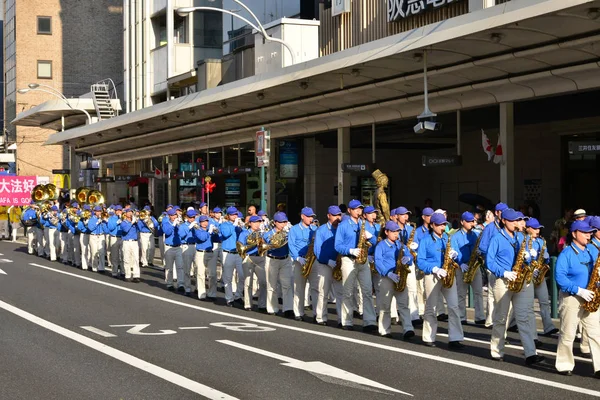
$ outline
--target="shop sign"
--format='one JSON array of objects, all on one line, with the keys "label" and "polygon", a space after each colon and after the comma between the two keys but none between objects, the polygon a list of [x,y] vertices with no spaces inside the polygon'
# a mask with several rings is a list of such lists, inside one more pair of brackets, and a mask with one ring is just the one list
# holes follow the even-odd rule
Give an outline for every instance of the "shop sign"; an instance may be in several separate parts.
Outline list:
[{"label": "shop sign", "polygon": [[369,174],[371,173],[373,169],[373,165],[371,164],[361,164],[343,163],[342,166],[342,172],[347,173]]},{"label": "shop sign", "polygon": [[184,179],[179,179],[179,186],[189,187],[193,187],[197,186],[197,179],[191,176],[191,172],[196,173],[198,169],[196,163],[180,163],[179,166],[180,172],[183,173]]},{"label": "shop sign", "polygon": [[589,141],[585,142],[581,141],[574,142],[569,142],[569,154],[573,155],[576,154],[595,154],[600,153],[600,142],[596,141]]},{"label": "shop sign", "polygon": [[95,180],[96,183],[106,183],[115,182],[115,177],[109,176],[105,177],[97,177]]},{"label": "shop sign", "polygon": [[332,16],[336,16],[342,14],[342,13],[346,13],[351,11],[351,0],[332,0]]},{"label": "shop sign", "polygon": [[133,180],[138,178],[138,176],[132,175],[115,175],[114,177],[114,181],[117,182],[129,182]]},{"label": "shop sign", "polygon": [[58,175],[66,174],[70,174],[70,169],[53,169],[52,172],[52,174],[60,174]]},{"label": "shop sign", "polygon": [[280,178],[298,178],[298,149],[296,141],[282,140],[278,143],[280,143],[279,153],[280,165]]},{"label": "shop sign", "polygon": [[421,14],[429,10],[436,10],[446,6],[454,2],[461,1],[459,0],[388,0],[388,22],[393,22],[405,18]]},{"label": "shop sign", "polygon": [[462,166],[462,156],[422,156],[422,166],[427,167],[437,167],[458,166]]}]

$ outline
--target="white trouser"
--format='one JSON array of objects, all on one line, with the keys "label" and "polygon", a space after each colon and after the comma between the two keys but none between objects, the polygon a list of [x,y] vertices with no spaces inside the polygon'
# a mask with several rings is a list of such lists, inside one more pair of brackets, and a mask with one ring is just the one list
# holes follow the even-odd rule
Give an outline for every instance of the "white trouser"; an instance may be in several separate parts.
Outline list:
[{"label": "white trouser", "polygon": [[81,258],[81,265],[83,270],[87,270],[91,266],[91,262],[90,239],[90,235],[86,233],[82,233],[80,236]]},{"label": "white trouser", "polygon": [[12,241],[15,242],[17,238],[18,234],[18,230],[21,226],[22,225],[18,222],[11,222],[12,232]]},{"label": "white trouser", "polygon": [[44,231],[46,230],[38,227],[35,227],[36,241],[37,252],[38,256],[44,256],[45,254],[44,241]]},{"label": "white trouser", "polygon": [[551,311],[551,305],[549,297],[548,288],[546,280],[545,280],[539,285],[534,287],[534,297],[538,299],[543,327],[543,333],[545,334],[555,329],[554,323],[552,322]]},{"label": "white trouser", "polygon": [[313,312],[316,310],[318,297],[318,290],[317,273],[313,263],[313,267],[308,277],[304,278],[302,275],[302,266],[299,262],[295,261],[293,263],[293,275],[294,273],[293,281],[294,291],[293,310],[296,317],[300,317],[304,316],[304,309],[306,297],[306,284],[308,280],[310,286],[312,295],[311,298],[311,303],[313,308]]},{"label": "white trouser", "polygon": [[159,237],[158,235],[158,242],[160,254],[160,258],[162,261],[164,267],[165,252],[164,235],[160,235]]},{"label": "white trouser", "polygon": [[244,278],[244,306],[247,310],[252,308],[253,288],[253,284],[254,274],[256,274],[258,282],[258,308],[266,308],[266,285],[265,262],[265,258],[255,255],[247,256],[245,260],[243,260]]},{"label": "white trouser", "polygon": [[110,256],[109,256],[111,268],[111,274],[115,277],[119,275],[119,267],[124,274],[124,266],[122,244],[122,238],[120,237],[109,235],[108,241],[107,248],[109,252]]},{"label": "white trouser", "polygon": [[[50,228],[46,227],[45,227],[43,231],[43,243],[44,255],[47,257],[51,256],[50,255]],[[57,231],[54,228],[53,231]],[[53,245],[54,247],[54,242]]]},{"label": "white trouser", "polygon": [[559,371],[572,371],[574,367],[575,363],[573,352],[573,345],[575,338],[578,324],[581,323],[584,331],[588,333],[589,339],[589,345],[591,353],[594,372],[600,371],[600,324],[598,312],[592,313],[585,310],[581,307],[584,301],[580,297],[573,295],[568,295],[561,291],[559,297],[560,331],[555,368]]},{"label": "white trouser", "polygon": [[56,261],[57,259],[57,247],[59,240],[59,233],[57,229],[53,228],[44,229],[46,233],[47,231],[47,246],[49,250],[50,260],[52,261]]},{"label": "white trouser", "polygon": [[460,317],[461,321],[467,321],[466,310],[467,295],[469,286],[471,287],[473,294],[473,303],[475,313],[474,320],[476,321],[485,320],[485,315],[483,303],[483,286],[481,270],[482,269],[478,268],[470,285],[463,282],[464,274],[461,270],[457,270],[455,280],[457,284],[457,289]]},{"label": "white trouser", "polygon": [[36,247],[36,229],[38,228],[32,227],[27,227],[26,230],[27,241],[28,249],[28,254],[34,254]]},{"label": "white trouser", "polygon": [[[215,253],[211,251],[207,252],[203,251],[196,251],[194,262],[198,293],[198,299],[204,299],[207,297],[216,297],[217,290],[216,287],[216,265],[217,259]],[[206,288],[206,283],[205,285],[208,276],[208,294]]]},{"label": "white trouser", "polygon": [[381,335],[391,334],[391,313],[392,299],[395,298],[399,311],[399,315],[402,321],[403,328],[403,332],[413,331],[412,318],[408,305],[409,301],[409,297],[408,288],[400,292],[395,291],[395,283],[387,277],[380,277],[378,280],[379,286],[377,299],[378,307],[379,319],[378,323],[380,336]]},{"label": "white trouser", "polygon": [[[328,318],[328,299],[329,293],[332,289],[332,284],[333,280],[332,273],[332,268],[328,265],[319,263],[317,260],[312,268],[316,270],[316,282],[315,286],[318,292],[316,307],[314,313],[316,317],[316,321],[320,323],[323,322],[327,322]],[[341,295],[340,300],[336,301],[336,305],[339,309],[338,320],[341,313],[341,305],[343,297]]]},{"label": "white trouser", "polygon": [[487,307],[485,327],[489,327],[493,325],[493,312],[495,303],[494,294],[494,289],[496,277],[493,273],[486,269],[487,273],[488,280],[487,303]]},{"label": "white trouser", "polygon": [[125,274],[126,279],[136,278],[140,278],[139,255],[139,246],[137,240],[122,240],[123,261]]},{"label": "white trouser", "polygon": [[165,256],[164,260],[165,266],[165,280],[168,288],[173,286],[174,272],[182,279],[178,279],[178,286],[182,287],[184,274],[183,269],[183,262],[182,251],[181,247],[173,247],[165,244]]},{"label": "white trouser", "polygon": [[341,272],[342,272],[343,297],[342,312],[342,324],[345,326],[353,326],[353,303],[354,289],[357,281],[361,288],[363,300],[363,326],[376,325],[376,317],[372,297],[372,288],[371,271],[368,262],[361,264],[356,264],[354,260],[344,255],[342,258]]},{"label": "white trouser", "polygon": [[418,308],[419,316],[422,316],[424,314],[425,304],[425,299],[424,280],[424,276],[421,272],[421,274],[417,274],[417,278],[421,277],[419,278],[421,279],[417,279],[417,296]]},{"label": "white trouser", "polygon": [[105,271],[105,259],[104,255],[105,241],[103,234],[97,235],[91,234],[89,240],[90,254],[92,262],[91,266],[93,271]]},{"label": "white trouser", "polygon": [[[184,287],[186,292],[191,293],[191,280],[192,264],[194,263],[196,252],[195,244],[184,244],[181,246],[182,250],[182,256],[184,276]],[[144,254],[142,251],[142,256]]]},{"label": "white trouser", "polygon": [[406,288],[408,300],[408,306],[410,311],[411,319],[415,320],[419,319],[419,308],[418,291],[418,287],[416,277],[416,268],[414,262],[410,266],[410,272],[407,277]]},{"label": "white trouser", "polygon": [[422,337],[424,342],[435,342],[438,324],[436,312],[440,295],[444,297],[446,301],[448,310],[448,327],[449,341],[460,341],[464,340],[464,336],[459,314],[457,293],[456,288],[456,279],[451,288],[443,287],[442,282],[435,274],[429,274],[424,277],[424,283],[426,294],[426,300],[424,316],[423,329]]},{"label": "white trouser", "polygon": [[71,255],[72,251],[72,244],[70,240],[69,232],[60,232],[59,235],[60,235],[61,255],[61,261],[63,262],[67,262],[72,261]]},{"label": "white trouser", "polygon": [[8,224],[9,224],[8,220],[0,220],[0,238],[4,239],[4,238],[8,239],[10,238],[9,233]]},{"label": "white trouser", "polygon": [[72,245],[73,253],[73,259],[72,257],[73,262],[76,267],[81,267],[82,261],[81,245],[80,238],[81,234],[69,233]]},{"label": "white trouser", "polygon": [[[223,251],[223,266],[222,264],[223,271],[222,276],[225,293],[225,298],[228,303],[241,298],[242,294],[243,285],[237,285],[235,295],[233,291],[232,281],[233,281],[234,270],[237,270],[238,266],[240,262],[240,256],[236,253],[230,253]],[[238,275],[239,274],[243,276],[243,270],[241,274],[238,270]]]},{"label": "white trouser", "polygon": [[[140,260],[143,267],[148,267],[149,263],[153,263],[154,254],[150,252],[151,248],[151,241],[154,242],[153,234],[149,232],[140,232],[139,235],[140,255],[141,253]],[[191,266],[191,260],[190,263]]]},{"label": "white trouser", "polygon": [[277,289],[278,282],[281,286],[283,302],[282,308],[284,312],[293,310],[293,275],[291,259],[288,257],[282,260],[271,258],[267,256],[265,260],[265,270],[267,285],[267,309],[268,313],[277,313],[279,309]]},{"label": "white trouser", "polygon": [[536,348],[534,342],[534,331],[532,331],[532,323],[535,319],[533,307],[534,297],[533,284],[528,284],[524,285],[521,291],[517,293],[510,291],[507,286],[507,280],[503,278],[496,278],[493,290],[495,301],[493,315],[493,324],[491,340],[490,344],[492,357],[497,358],[504,356],[504,349],[507,321],[510,305],[512,305],[518,328],[522,346],[523,346],[525,357],[536,355]]},{"label": "white trouser", "polygon": [[239,299],[243,298],[244,284],[245,279],[244,278],[244,272],[243,265],[241,257],[238,256],[236,260],[233,277],[232,278],[232,290],[235,294],[235,299]]}]

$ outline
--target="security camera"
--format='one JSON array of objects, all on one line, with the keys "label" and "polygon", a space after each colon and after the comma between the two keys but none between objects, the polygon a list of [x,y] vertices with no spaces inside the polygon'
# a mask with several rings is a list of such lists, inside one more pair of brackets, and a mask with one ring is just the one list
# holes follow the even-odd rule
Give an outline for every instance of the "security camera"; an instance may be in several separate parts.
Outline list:
[{"label": "security camera", "polygon": [[425,120],[419,119],[419,122],[415,125],[413,129],[416,134],[422,134],[426,132],[427,131],[441,131],[442,127],[441,123],[435,121],[434,118],[429,118]]}]

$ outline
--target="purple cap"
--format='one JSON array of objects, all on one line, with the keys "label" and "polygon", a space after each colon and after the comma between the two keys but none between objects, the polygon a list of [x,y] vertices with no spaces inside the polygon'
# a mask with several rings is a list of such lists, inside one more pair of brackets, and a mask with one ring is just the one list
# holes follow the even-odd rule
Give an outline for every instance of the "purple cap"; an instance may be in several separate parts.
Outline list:
[{"label": "purple cap", "polygon": [[173,208],[172,208],[167,211],[167,215],[170,216],[176,215],[176,210]]},{"label": "purple cap", "polygon": [[201,202],[198,206],[198,208],[201,208],[207,205],[205,202]]},{"label": "purple cap", "polygon": [[348,204],[348,208],[351,209],[362,208],[364,207],[359,200],[351,200]]},{"label": "purple cap", "polygon": [[363,213],[366,214],[372,213],[376,213],[378,211],[372,206],[367,206],[366,208],[365,206]]},{"label": "purple cap", "polygon": [[238,213],[238,212],[237,208],[232,206],[227,208],[226,213],[229,215],[237,215]]},{"label": "purple cap", "polygon": [[173,206],[173,209],[177,211],[177,210],[181,210],[181,207],[177,205]]},{"label": "purple cap", "polygon": [[257,215],[261,217],[267,215],[265,211],[263,210],[259,210],[257,213]]},{"label": "purple cap", "polygon": [[312,208],[309,207],[305,207],[301,210],[301,214],[308,217],[316,217],[316,215],[312,209]]},{"label": "purple cap", "polygon": [[262,222],[262,218],[260,216],[256,215],[252,216],[251,216],[249,220],[250,223],[258,222]]},{"label": "purple cap", "polygon": [[529,219],[526,223],[526,227],[531,227],[529,228],[537,229],[544,228],[544,226],[540,224],[538,220],[535,218],[529,218]]},{"label": "purple cap", "polygon": [[430,222],[435,225],[441,225],[446,224],[448,223],[444,214],[440,213],[434,213],[431,217],[431,218]]},{"label": "purple cap", "polygon": [[121,205],[116,205],[114,208],[115,211],[121,210],[123,209]]},{"label": "purple cap", "polygon": [[151,207],[149,205],[145,205],[147,206],[144,206],[143,210],[150,211],[151,211]]},{"label": "purple cap", "polygon": [[400,231],[400,227],[399,226],[396,222],[392,221],[388,221],[385,225],[385,230],[392,231]]},{"label": "purple cap", "polygon": [[499,202],[495,207],[495,211],[501,211],[501,212],[509,208],[505,203]]},{"label": "purple cap", "polygon": [[76,207],[80,206],[77,204],[79,203],[75,201],[71,203],[71,207]]},{"label": "purple cap", "polygon": [[329,214],[332,215],[341,215],[342,213],[340,207],[336,205],[331,205],[333,206],[329,206],[328,211]]},{"label": "purple cap", "polygon": [[241,211],[238,211],[237,214],[239,218],[243,218],[243,215]]},{"label": "purple cap", "polygon": [[95,206],[93,210],[95,212],[102,211],[102,207],[100,206]]},{"label": "purple cap", "polygon": [[502,213],[501,217],[506,220],[509,221],[516,221],[523,218],[519,216],[519,215],[515,210],[510,208],[506,208]]},{"label": "purple cap", "polygon": [[422,215],[426,216],[430,216],[433,215],[434,211],[431,207],[427,207],[422,210]]},{"label": "purple cap", "polygon": [[589,225],[593,228],[597,230],[600,229],[600,217],[596,216],[595,216],[590,219]]},{"label": "purple cap", "polygon": [[216,206],[213,210],[214,213],[222,213],[222,212],[221,208],[217,207]]},{"label": "purple cap", "polygon": [[583,221],[576,221],[572,223],[570,230],[570,232],[581,231],[579,232],[589,233],[595,231],[596,229],[592,227],[588,224]]},{"label": "purple cap", "polygon": [[49,209],[52,211],[57,211],[60,209],[56,206],[53,206]]},{"label": "purple cap", "polygon": [[127,206],[126,206],[124,210],[125,213],[129,212],[133,212],[133,209],[131,207]]},{"label": "purple cap", "polygon": [[396,216],[397,214],[397,209],[395,208],[391,210],[390,215],[391,216]]},{"label": "purple cap", "polygon": [[288,219],[285,213],[283,212],[276,212],[273,218],[275,222],[288,222]]},{"label": "purple cap", "polygon": [[411,210],[410,212],[406,207],[402,206],[401,206],[396,209],[396,215],[400,215],[411,214]]},{"label": "purple cap", "polygon": [[193,209],[186,211],[186,216],[190,218],[192,218],[196,216],[197,214],[197,212]]},{"label": "purple cap", "polygon": [[173,208],[173,205],[170,204],[166,206],[166,209]]},{"label": "purple cap", "polygon": [[200,215],[199,219],[199,223],[200,222],[208,221],[209,220],[208,216],[204,215]]},{"label": "purple cap", "polygon": [[461,217],[461,220],[468,222],[473,222],[475,219],[474,215],[470,212],[466,211],[468,212],[464,212]]},{"label": "purple cap", "polygon": [[91,211],[91,206],[87,204],[86,203],[83,207],[84,211],[85,210]]}]

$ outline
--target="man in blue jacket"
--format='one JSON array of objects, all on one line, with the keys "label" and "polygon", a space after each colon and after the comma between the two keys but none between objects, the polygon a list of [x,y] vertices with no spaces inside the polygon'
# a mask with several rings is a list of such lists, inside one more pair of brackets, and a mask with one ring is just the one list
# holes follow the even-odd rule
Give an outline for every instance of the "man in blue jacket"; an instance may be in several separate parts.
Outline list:
[{"label": "man in blue jacket", "polygon": [[[313,220],[316,215],[310,207],[304,207],[301,211],[301,221],[290,229],[288,240],[288,244],[290,252],[290,256],[293,262],[293,267],[294,303],[293,308],[296,320],[301,321],[304,315],[305,298],[306,280],[308,280],[312,292],[317,287],[316,278],[316,270],[312,269],[310,274],[306,279],[302,275],[302,271],[307,262],[306,257],[308,247],[313,239],[316,229],[312,224]],[[317,296],[312,296],[313,310],[316,310],[316,306]]]}]

